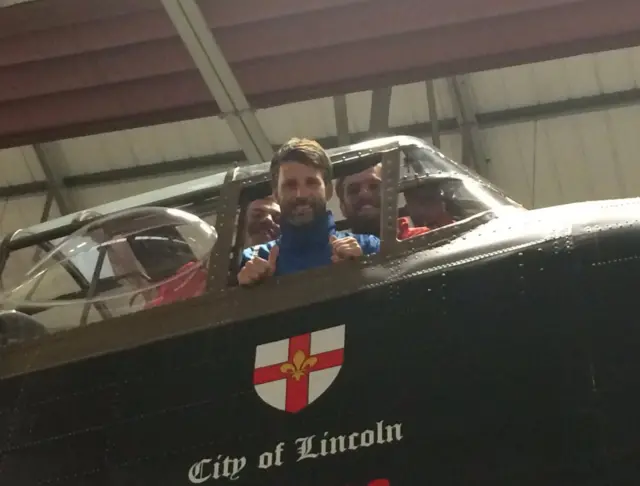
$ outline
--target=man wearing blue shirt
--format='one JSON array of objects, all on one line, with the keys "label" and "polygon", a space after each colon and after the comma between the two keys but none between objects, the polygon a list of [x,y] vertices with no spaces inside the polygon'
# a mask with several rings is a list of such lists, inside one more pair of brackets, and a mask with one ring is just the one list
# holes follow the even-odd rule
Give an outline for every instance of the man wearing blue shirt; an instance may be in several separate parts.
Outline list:
[{"label": "man wearing blue shirt", "polygon": [[307,270],[343,260],[378,253],[381,241],[373,235],[354,234],[344,231],[336,231],[335,223],[331,212],[327,210],[327,202],[333,194],[331,162],[327,154],[316,141],[294,138],[282,146],[273,157],[270,168],[273,194],[281,209],[280,238],[245,249],[242,258],[242,268],[238,275],[239,285],[250,285],[272,275],[282,275]]}]

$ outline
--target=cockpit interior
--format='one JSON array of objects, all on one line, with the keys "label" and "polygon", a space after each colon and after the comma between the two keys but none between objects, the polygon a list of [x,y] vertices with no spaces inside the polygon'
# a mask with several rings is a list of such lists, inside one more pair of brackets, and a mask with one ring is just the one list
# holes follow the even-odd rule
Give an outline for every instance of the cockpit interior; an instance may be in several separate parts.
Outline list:
[{"label": "cockpit interior", "polygon": [[[248,244],[247,213],[251,203],[271,195],[268,163],[242,167],[177,186],[114,202],[82,213],[59,218],[6,236],[0,249],[0,276],[15,253],[28,249],[41,256],[32,268],[25,268],[23,281],[4,289],[1,303],[4,316],[4,344],[84,326],[207,293],[221,292],[236,286],[241,252]],[[333,163],[334,185],[345,197],[362,188],[345,184],[349,177],[375,167],[380,167],[380,187],[366,188],[379,190],[379,206],[374,213],[383,251],[388,258],[397,252],[417,251],[446,243],[504,212],[525,210],[488,182],[419,139],[399,136],[373,140],[329,151]],[[343,214],[340,196],[334,195],[327,205],[335,217],[337,229],[352,229],[353,223]],[[397,232],[399,217],[411,227],[428,227],[429,231],[400,241]],[[12,328],[6,321],[29,318],[32,325]],[[260,292],[257,288],[238,289],[247,292]],[[374,256],[369,264],[377,264]],[[285,278],[301,278],[297,274]]]}]

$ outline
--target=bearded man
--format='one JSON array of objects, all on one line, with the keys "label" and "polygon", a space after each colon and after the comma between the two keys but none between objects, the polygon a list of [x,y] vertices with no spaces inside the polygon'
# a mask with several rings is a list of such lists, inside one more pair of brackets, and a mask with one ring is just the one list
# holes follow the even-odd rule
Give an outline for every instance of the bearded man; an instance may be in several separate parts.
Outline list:
[{"label": "bearded man", "polygon": [[243,253],[242,267],[238,275],[239,285],[250,285],[270,276],[293,273],[344,260],[377,253],[380,248],[380,240],[376,236],[337,231],[332,213],[327,210],[327,202],[333,194],[331,162],[328,155],[318,143],[312,140],[293,138],[282,146],[273,157],[270,167],[273,195],[280,208],[280,235],[277,239],[245,249]]},{"label": "bearded man", "polygon": [[[380,232],[380,213],[382,178],[382,164],[379,163],[358,173],[341,178],[337,181],[336,189],[340,203],[340,207],[351,229],[355,232],[368,233],[379,236]],[[404,240],[428,232],[430,228],[425,225],[418,227],[411,227],[409,217],[400,217],[397,222],[397,240]],[[408,204],[409,200],[405,192],[405,196]],[[413,191],[420,192],[422,188]]]},{"label": "bearded man", "polygon": [[280,236],[280,219],[281,213],[280,208],[272,195],[264,198],[252,201],[248,206],[246,216],[246,228],[245,243],[249,246],[254,246],[274,240]]}]

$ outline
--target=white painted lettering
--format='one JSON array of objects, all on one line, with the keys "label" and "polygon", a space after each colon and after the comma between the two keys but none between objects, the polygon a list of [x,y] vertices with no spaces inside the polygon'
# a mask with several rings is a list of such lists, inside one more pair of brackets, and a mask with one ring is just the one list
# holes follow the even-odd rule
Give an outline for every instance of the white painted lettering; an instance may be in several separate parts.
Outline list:
[{"label": "white painted lettering", "polygon": [[271,452],[267,451],[260,454],[258,462],[258,468],[262,469],[266,469],[270,468],[273,464],[273,455]]},{"label": "white painted lettering", "polygon": [[[307,459],[315,459],[320,457],[331,456],[370,447],[398,442],[404,439],[402,422],[388,425],[383,420],[375,422],[375,427],[361,431],[349,432],[333,436],[326,430],[321,437],[314,435],[294,439],[297,453],[297,462]],[[234,481],[239,479],[241,473],[247,465],[247,460],[245,456],[236,457],[220,454],[215,458],[204,458],[192,464],[188,472],[189,483],[200,485],[208,481],[223,479]],[[257,457],[257,469],[264,470],[285,464],[283,458],[285,449],[294,445],[283,442],[278,442],[274,449],[262,452]]]},{"label": "white painted lettering", "polygon": [[374,432],[371,430],[366,430],[361,434],[360,439],[360,445],[363,447],[369,447],[373,445],[374,441]]},{"label": "white painted lettering", "polygon": [[[402,428],[402,423],[398,423],[391,426],[387,426],[385,427],[387,434],[387,442],[400,441],[403,439]],[[382,423],[384,422],[379,422]]]},{"label": "white painted lettering", "polygon": [[226,478],[230,480],[238,480],[240,471],[246,466],[246,457],[235,458],[230,456],[217,455],[217,461],[210,458],[203,459],[193,464],[189,470],[188,475],[189,481],[194,484],[201,484],[209,480],[217,480],[222,478]]},{"label": "white painted lettering", "polygon": [[240,471],[245,467],[247,462],[245,457],[235,458],[227,457],[224,459],[223,476],[231,480],[237,480],[239,476]]},{"label": "white painted lettering", "polygon": [[313,440],[315,435],[298,439],[294,442],[298,445],[298,457],[297,461],[300,461],[304,459],[312,459],[318,457],[318,454],[312,451],[313,447]]},{"label": "white painted lettering", "polygon": [[277,444],[275,451],[275,460],[274,464],[277,466],[281,466],[283,465],[283,461],[282,456],[284,450],[285,444],[284,442],[281,442]]},{"label": "white painted lettering", "polygon": [[349,450],[357,450],[358,447],[356,446],[355,442],[358,437],[359,434],[357,433],[351,433],[349,436],[349,444],[348,446]]},{"label": "white painted lettering", "polygon": [[385,442],[383,435],[383,421],[380,421],[376,423],[376,443],[379,444],[384,444]]},{"label": "white painted lettering", "polygon": [[331,454],[333,454],[342,453],[346,451],[345,441],[346,437],[341,435],[340,435],[336,437],[332,437],[330,440],[331,449]]},{"label": "white painted lettering", "polygon": [[211,463],[213,459],[207,458],[199,461],[192,465],[188,473],[188,477],[190,482],[194,484],[201,484],[210,479],[212,474],[205,474],[205,466]]}]

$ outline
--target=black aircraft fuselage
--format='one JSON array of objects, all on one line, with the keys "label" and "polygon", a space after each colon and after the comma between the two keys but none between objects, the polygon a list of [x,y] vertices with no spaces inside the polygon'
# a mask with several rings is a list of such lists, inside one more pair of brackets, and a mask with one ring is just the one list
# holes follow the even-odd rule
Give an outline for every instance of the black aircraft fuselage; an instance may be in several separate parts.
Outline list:
[{"label": "black aircraft fuselage", "polygon": [[[402,242],[395,241],[395,196],[383,182],[381,254],[272,279],[250,288],[227,286],[226,282],[237,204],[247,181],[223,183],[216,226],[220,230],[209,272],[222,285],[197,298],[105,320],[37,338],[38,313],[21,329],[18,314],[0,319],[0,337],[24,340],[0,347],[0,486],[188,486],[192,485],[337,486],[623,486],[640,484],[640,378],[640,327],[636,322],[640,268],[640,199],[584,203],[527,211],[507,202],[466,217],[464,211],[472,199],[495,202],[489,186],[415,139],[397,138],[407,160],[421,160],[427,176],[455,173],[470,191],[454,193],[463,217],[455,223]],[[385,177],[393,180],[400,158],[384,166]],[[360,158],[364,145],[346,152]]]},{"label": "black aircraft fuselage", "polygon": [[[634,199],[572,205],[515,214],[491,220],[445,246],[411,253],[380,266],[363,270],[363,280],[383,272],[387,281],[342,296],[231,324],[206,325],[207,306],[215,313],[216,302],[207,297],[148,312],[157,327],[174,320],[201,319],[199,331],[39,371],[23,373],[0,380],[0,484],[17,486],[186,485],[203,484],[356,486],[455,485],[630,485],[639,483],[640,426],[637,417],[640,404],[637,309],[640,266],[640,201]],[[340,365],[310,403],[294,403],[295,412],[284,411],[265,401],[255,386],[257,347],[279,341],[288,347],[294,338],[301,347],[316,332],[344,332],[343,348],[325,351],[316,365],[326,358]],[[312,386],[304,375],[292,385],[287,398],[295,402],[295,386]],[[292,298],[285,281],[278,290],[280,300]],[[21,359],[7,353],[0,361],[0,367]],[[236,289],[246,295],[265,290]],[[305,369],[299,359],[291,373]]]}]

